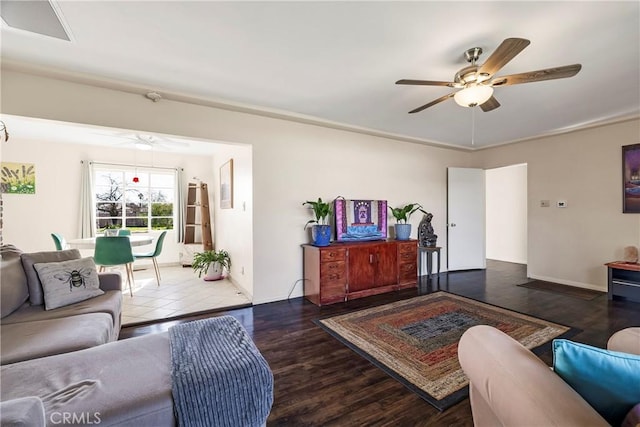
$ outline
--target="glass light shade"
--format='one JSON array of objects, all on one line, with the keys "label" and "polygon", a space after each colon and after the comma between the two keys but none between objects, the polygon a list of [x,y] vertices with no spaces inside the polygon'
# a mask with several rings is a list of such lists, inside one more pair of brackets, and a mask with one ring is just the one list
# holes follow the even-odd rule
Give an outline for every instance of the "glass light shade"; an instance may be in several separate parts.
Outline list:
[{"label": "glass light shade", "polygon": [[145,151],[150,150],[152,149],[152,145],[149,143],[141,141],[136,141],[134,144],[136,149]]},{"label": "glass light shade", "polygon": [[493,95],[493,87],[481,85],[470,85],[455,93],[454,98],[457,104],[464,107],[472,107],[483,104],[485,102]]}]

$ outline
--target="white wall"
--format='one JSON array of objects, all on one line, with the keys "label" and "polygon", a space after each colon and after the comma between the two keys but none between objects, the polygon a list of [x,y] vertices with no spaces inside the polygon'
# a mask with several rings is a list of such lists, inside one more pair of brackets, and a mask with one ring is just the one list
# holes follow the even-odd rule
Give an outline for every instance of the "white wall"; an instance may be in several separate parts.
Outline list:
[{"label": "white wall", "polygon": [[[152,165],[151,157],[153,154],[153,165],[157,167],[184,167],[186,179],[191,176],[196,175],[209,182],[213,182],[212,158],[199,156],[177,156],[172,153],[141,151],[136,152],[132,149],[112,148],[88,145],[53,143],[46,141],[25,139],[13,133],[8,143],[3,143],[2,154],[2,161],[32,163],[36,165],[36,193],[32,195],[3,194],[4,212],[3,241],[7,244],[14,244],[25,252],[31,252],[56,249],[50,234],[55,231],[68,239],[79,238],[78,220],[81,168],[81,160],[90,160],[98,162],[125,164]],[[161,255],[158,259],[159,263],[177,263],[179,249],[174,230],[167,232]],[[146,261],[140,261],[135,264],[144,265]],[[140,247],[141,251],[152,248]]]},{"label": "white wall", "polygon": [[[622,214],[622,181],[621,146],[637,143],[640,132],[640,119],[624,122],[480,151],[473,154],[476,167],[491,168],[527,162],[528,176],[528,276],[535,278],[606,291],[606,269],[603,264],[622,257],[624,247],[630,245],[638,246],[640,242],[640,214]],[[556,208],[557,200],[567,200],[568,208]],[[540,200],[550,200],[552,206],[547,208],[540,207]]]},{"label": "white wall", "polygon": [[[433,226],[441,244],[446,248],[446,166],[469,167],[471,153],[427,146],[283,120],[168,100],[152,103],[140,94],[128,93],[13,71],[4,70],[2,74],[2,109],[4,113],[177,135],[251,145],[253,154],[253,247],[246,247],[247,251],[253,251],[253,269],[244,273],[253,276],[253,302],[260,303],[284,299],[297,281],[302,278],[302,253],[300,245],[310,240],[303,226],[309,218],[309,211],[300,204],[305,200],[318,197],[330,200],[339,195],[349,198],[387,199],[392,206],[407,202],[418,202],[434,214]],[[302,295],[301,286],[297,285],[291,296]],[[420,217],[416,216],[412,221],[415,233]],[[443,254],[443,264],[446,265],[446,250]]]},{"label": "white wall", "polygon": [[490,259],[523,264],[527,264],[527,164],[522,164],[486,170],[486,257]]},{"label": "white wall", "polygon": [[[214,244],[216,250],[224,249],[228,251],[231,257],[231,265],[230,279],[248,295],[253,296],[253,194],[252,171],[252,150],[250,145],[225,145],[216,153],[213,170],[216,178],[214,184],[210,187],[210,191],[214,196]],[[221,209],[219,192],[220,184],[220,167],[233,158],[233,208]]]}]

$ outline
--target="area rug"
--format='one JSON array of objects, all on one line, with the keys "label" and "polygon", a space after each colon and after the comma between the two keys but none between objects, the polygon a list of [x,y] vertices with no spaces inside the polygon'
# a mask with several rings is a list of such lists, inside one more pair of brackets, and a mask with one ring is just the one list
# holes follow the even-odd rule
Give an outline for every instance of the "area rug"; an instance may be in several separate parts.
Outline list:
[{"label": "area rug", "polygon": [[537,290],[562,294],[568,296],[585,300],[592,300],[605,294],[604,292],[588,289],[549,282],[538,280],[532,280],[532,281],[518,285],[518,286],[527,288]]},{"label": "area rug", "polygon": [[441,411],[464,399],[468,394],[468,380],[462,371],[457,358],[457,345],[462,333],[472,326],[482,324],[498,328],[532,350],[556,338],[576,331],[569,327],[456,295],[440,291],[435,293],[341,315],[315,320],[317,324],[350,348],[367,359]]}]

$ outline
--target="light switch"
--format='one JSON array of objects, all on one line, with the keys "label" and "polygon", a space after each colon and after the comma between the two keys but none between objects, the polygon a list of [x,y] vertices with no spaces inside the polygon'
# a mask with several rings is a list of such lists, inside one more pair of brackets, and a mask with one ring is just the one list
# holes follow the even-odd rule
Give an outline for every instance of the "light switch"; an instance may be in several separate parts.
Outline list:
[{"label": "light switch", "polygon": [[567,202],[562,200],[558,200],[560,201],[557,201],[557,207],[560,208],[566,208],[567,206]]}]

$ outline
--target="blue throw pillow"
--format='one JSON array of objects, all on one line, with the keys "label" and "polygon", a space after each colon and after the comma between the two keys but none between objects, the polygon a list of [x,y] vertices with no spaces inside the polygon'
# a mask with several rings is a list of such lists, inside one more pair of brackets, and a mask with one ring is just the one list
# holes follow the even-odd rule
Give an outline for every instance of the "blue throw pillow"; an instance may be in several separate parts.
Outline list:
[{"label": "blue throw pillow", "polygon": [[640,399],[640,356],[625,353],[606,350],[562,339],[555,339],[553,343],[553,367],[555,372],[588,402],[597,412],[611,424],[615,426],[620,426],[625,416]]}]

